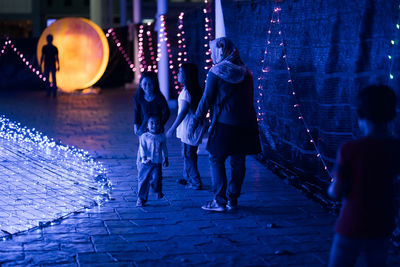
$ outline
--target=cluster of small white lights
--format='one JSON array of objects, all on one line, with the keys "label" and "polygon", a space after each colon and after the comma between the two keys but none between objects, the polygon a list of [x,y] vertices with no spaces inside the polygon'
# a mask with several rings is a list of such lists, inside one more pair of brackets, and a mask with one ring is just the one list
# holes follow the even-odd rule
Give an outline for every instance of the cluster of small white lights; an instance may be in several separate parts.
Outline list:
[{"label": "cluster of small white lights", "polygon": [[[139,26],[138,39],[138,60],[140,63],[140,72],[149,71],[151,71],[158,72],[157,65],[157,60],[153,46],[154,44],[152,35],[154,30],[153,29],[153,24],[150,22],[144,25],[143,24]],[[149,57],[149,64],[147,64],[145,51],[144,46],[146,40]]]},{"label": "cluster of small white lights", "polygon": [[213,40],[212,39],[212,35],[211,18],[210,14],[211,10],[210,11],[211,7],[209,4],[209,0],[203,0],[206,5],[203,9],[204,17],[205,21],[204,25],[205,33],[204,39],[205,41],[204,46],[206,50],[205,55],[205,64],[204,69],[207,70],[211,68],[212,66],[211,51],[209,45],[209,41]]},{"label": "cluster of small white lights", "polygon": [[107,180],[105,168],[85,151],[71,146],[61,144],[33,129],[29,129],[0,115],[0,176],[2,180],[0,187],[0,238],[6,240],[16,234],[30,229],[49,225],[74,213],[84,211],[92,207],[101,205],[110,199],[111,183]]},{"label": "cluster of small white lights", "polygon": [[[177,51],[177,56],[178,68],[182,67],[182,62],[187,62],[187,61],[186,41],[184,28],[183,26],[184,12],[181,12],[178,18],[178,25],[177,38],[178,42]],[[180,91],[181,87],[179,85],[177,78],[177,70],[173,67],[172,73],[174,81],[174,88],[179,91]]]},{"label": "cluster of small white lights", "polygon": [[8,46],[13,52],[15,52],[20,60],[40,79],[44,82],[46,81],[46,77],[41,73],[40,68],[35,67],[23,54],[12,42],[8,37],[6,37],[6,41],[1,50],[1,54],[4,54],[7,50]]},{"label": "cluster of small white lights", "polygon": [[267,57],[269,53],[269,48],[271,44],[272,24],[277,25],[279,29],[277,31],[279,38],[279,47],[282,47],[282,57],[285,63],[288,76],[287,82],[292,95],[295,99],[295,103],[292,107],[297,110],[298,115],[298,119],[302,121],[303,125],[305,126],[306,132],[309,138],[310,143],[312,143],[314,148],[316,152],[316,157],[320,159],[331,180],[332,178],[324,159],[323,158],[315,141],[312,136],[311,131],[302,113],[294,87],[290,68],[288,63],[285,44],[280,24],[280,17],[281,7],[275,6],[271,17],[270,24],[269,28],[267,32],[267,44],[264,53],[262,61],[261,59],[262,70],[261,75],[258,79],[258,93],[256,102],[257,104],[257,117],[260,124],[264,120],[265,114],[263,111],[264,94],[263,81],[263,73],[267,73],[271,70],[266,61]]},{"label": "cluster of small white lights", "polygon": [[[393,68],[393,58],[392,54],[395,49],[396,45],[400,44],[399,43],[399,40],[393,39],[390,42],[391,47],[390,51],[392,52],[388,54],[389,64],[389,79],[392,80],[394,79]],[[399,35],[400,26],[400,22],[397,22],[395,26],[395,32],[398,33],[394,35],[397,36]],[[399,11],[400,9],[400,4],[398,7]]]},{"label": "cluster of small white lights", "polygon": [[122,46],[122,45],[115,32],[113,28],[109,28],[106,34],[107,39],[108,38],[112,37],[112,38],[118,49],[124,58],[133,73],[134,71],[135,73],[136,69],[132,61],[129,57],[126,51]]}]

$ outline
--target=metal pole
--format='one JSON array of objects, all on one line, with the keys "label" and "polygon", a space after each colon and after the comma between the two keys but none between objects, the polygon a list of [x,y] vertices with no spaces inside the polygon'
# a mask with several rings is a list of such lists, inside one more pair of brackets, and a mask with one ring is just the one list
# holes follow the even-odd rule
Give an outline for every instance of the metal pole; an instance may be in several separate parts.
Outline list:
[{"label": "metal pole", "polygon": [[121,27],[126,26],[126,0],[120,0],[120,25]]},{"label": "metal pole", "polygon": [[223,12],[222,7],[221,0],[215,0],[215,31],[216,35],[215,38],[226,37],[225,29]]},{"label": "metal pole", "polygon": [[95,23],[101,28],[104,28],[103,19],[103,12],[102,7],[103,1],[94,0],[90,0],[90,19]]},{"label": "metal pole", "polygon": [[139,83],[140,73],[140,64],[138,56],[139,51],[138,38],[138,24],[140,24],[142,19],[141,16],[141,0],[133,0],[133,16],[134,30],[133,34],[134,64],[136,68],[136,69],[133,82],[136,87]]},{"label": "metal pole", "polygon": [[107,21],[107,28],[109,28],[113,27],[113,21],[114,23],[113,17],[114,13],[113,12],[113,0],[108,0]]}]

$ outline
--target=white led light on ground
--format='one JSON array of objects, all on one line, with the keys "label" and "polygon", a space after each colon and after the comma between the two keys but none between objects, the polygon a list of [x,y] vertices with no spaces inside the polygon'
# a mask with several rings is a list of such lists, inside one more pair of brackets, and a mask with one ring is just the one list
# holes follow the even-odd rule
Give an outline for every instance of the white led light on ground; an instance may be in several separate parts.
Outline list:
[{"label": "white led light on ground", "polygon": [[2,182],[0,186],[0,238],[7,239],[20,232],[50,224],[75,212],[79,212],[91,207],[101,205],[110,198],[111,184],[107,179],[105,169],[100,163],[95,161],[86,151],[57,143],[53,140],[33,129],[29,129],[9,120],[3,116],[0,116],[0,178]]}]

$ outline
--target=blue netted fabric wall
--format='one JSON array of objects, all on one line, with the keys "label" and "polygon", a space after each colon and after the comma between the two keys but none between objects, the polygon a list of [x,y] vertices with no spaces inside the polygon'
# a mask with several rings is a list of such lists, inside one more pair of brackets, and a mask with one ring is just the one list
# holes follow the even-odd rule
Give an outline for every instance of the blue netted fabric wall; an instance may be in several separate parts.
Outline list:
[{"label": "blue netted fabric wall", "polygon": [[[255,104],[260,106],[264,125],[260,129],[264,156],[268,159],[272,159],[297,172],[318,178],[322,181],[328,183],[330,178],[320,158],[324,159],[329,171],[333,168],[337,150],[341,143],[359,136],[354,99],[361,87],[374,83],[390,84],[399,95],[399,72],[400,62],[398,45],[400,33],[396,26],[399,16],[399,1],[371,0],[351,1],[339,0],[299,0],[295,1],[280,1],[279,22],[273,15],[275,5],[273,1],[223,1],[223,6],[227,36],[233,40],[239,49],[242,59],[253,72],[255,93],[260,98],[258,85],[262,87],[261,102]],[[187,15],[186,27],[190,25],[189,58],[201,66],[204,62],[201,57],[202,31],[202,9]],[[389,59],[387,55],[391,55],[393,79],[389,79]],[[313,141],[319,150],[320,156],[316,151],[302,119],[306,122]],[[394,132],[399,129],[400,122],[398,119],[392,124]],[[304,118],[299,119],[299,108]],[[192,30],[194,25],[198,25],[197,31]],[[263,57],[267,47],[268,56]],[[296,97],[292,96],[295,90]]]}]

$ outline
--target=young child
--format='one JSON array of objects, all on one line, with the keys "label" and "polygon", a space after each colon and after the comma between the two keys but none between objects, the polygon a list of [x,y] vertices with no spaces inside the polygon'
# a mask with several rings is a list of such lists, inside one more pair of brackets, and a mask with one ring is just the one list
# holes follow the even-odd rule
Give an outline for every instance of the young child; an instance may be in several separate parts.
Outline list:
[{"label": "young child", "polygon": [[201,189],[201,181],[197,163],[198,158],[197,153],[198,147],[202,140],[202,134],[200,133],[190,136],[189,137],[188,126],[193,115],[202,96],[202,91],[198,81],[198,73],[197,66],[192,63],[184,63],[180,68],[178,74],[178,81],[184,85],[184,88],[179,95],[178,100],[178,114],[173,124],[166,134],[167,137],[171,137],[176,129],[176,136],[182,141],[182,154],[184,161],[184,165],[183,178],[177,180],[178,183],[185,185],[189,188],[197,190]]},{"label": "young child", "polygon": [[160,118],[154,116],[150,116],[147,122],[147,131],[139,137],[139,147],[137,163],[138,171],[138,198],[136,204],[139,207],[144,206],[148,198],[150,186],[157,195],[158,199],[163,198],[162,187],[162,164],[167,168],[169,164],[168,159],[168,154],[165,135],[162,131]]},{"label": "young child", "polygon": [[374,85],[363,89],[358,96],[358,124],[364,137],[344,144],[340,147],[337,158],[337,165],[334,179],[328,190],[329,195],[335,199],[343,199],[341,211],[336,226],[336,232],[332,245],[329,266],[354,266],[360,254],[364,254],[368,266],[384,266],[386,259],[390,236],[395,227],[396,208],[396,188],[397,178],[400,173],[400,141],[392,137],[388,128],[388,123],[396,116],[396,96],[391,88],[383,85]]}]

